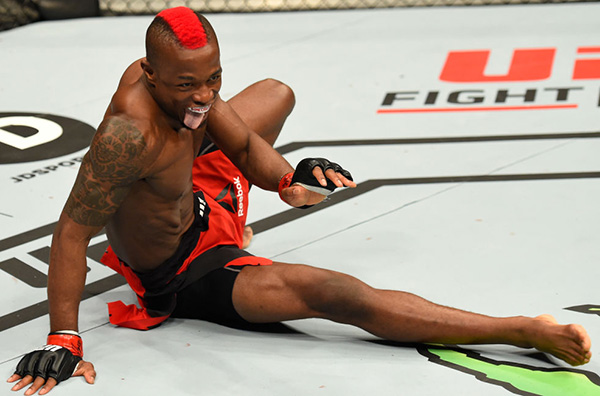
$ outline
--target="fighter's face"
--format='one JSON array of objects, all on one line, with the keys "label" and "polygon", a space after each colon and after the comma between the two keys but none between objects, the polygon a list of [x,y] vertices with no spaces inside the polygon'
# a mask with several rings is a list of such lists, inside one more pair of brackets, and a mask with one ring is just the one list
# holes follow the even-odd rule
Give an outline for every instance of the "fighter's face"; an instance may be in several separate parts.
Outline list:
[{"label": "fighter's face", "polygon": [[208,111],[216,99],[221,86],[221,68],[218,44],[214,41],[204,47],[192,50],[180,48],[176,46],[164,46],[160,51],[160,58],[153,62],[154,73],[152,80],[155,98],[163,110],[171,117],[178,120],[189,129],[197,129],[207,119]]}]

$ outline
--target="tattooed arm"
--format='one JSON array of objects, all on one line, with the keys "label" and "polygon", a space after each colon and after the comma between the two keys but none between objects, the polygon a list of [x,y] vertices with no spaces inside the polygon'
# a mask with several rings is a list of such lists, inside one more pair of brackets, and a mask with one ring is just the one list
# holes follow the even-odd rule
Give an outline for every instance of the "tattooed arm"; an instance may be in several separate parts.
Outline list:
[{"label": "tattooed arm", "polygon": [[141,132],[130,122],[117,117],[108,117],[100,126],[83,161],[76,180],[54,233],[51,251],[48,290],[51,331],[64,330],[78,330],[78,308],[85,283],[86,269],[86,252],[90,239],[99,232],[117,210],[133,184],[141,178],[147,166],[148,152],[146,142]]},{"label": "tattooed arm", "polygon": [[16,383],[11,390],[17,391],[31,384],[25,394],[32,395],[39,390],[41,394],[47,394],[58,382],[73,376],[84,376],[88,383],[94,383],[96,373],[92,364],[83,360],[83,349],[81,340],[77,334],[78,328],[78,309],[85,283],[86,269],[86,251],[90,240],[107,222],[116,211],[133,184],[143,176],[144,170],[148,168],[148,147],[143,135],[131,122],[117,117],[108,117],[100,126],[84,159],[72,190],[53,235],[48,282],[48,295],[50,310],[51,333],[46,347],[27,354],[21,359],[14,374],[7,381]]}]

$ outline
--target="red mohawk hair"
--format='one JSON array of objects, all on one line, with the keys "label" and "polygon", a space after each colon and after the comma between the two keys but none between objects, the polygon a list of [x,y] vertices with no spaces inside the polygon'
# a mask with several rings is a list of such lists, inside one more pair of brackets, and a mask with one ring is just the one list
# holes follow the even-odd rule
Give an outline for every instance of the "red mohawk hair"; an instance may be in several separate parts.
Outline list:
[{"label": "red mohawk hair", "polygon": [[195,49],[203,47],[207,44],[208,41],[206,32],[203,26],[195,12],[189,8],[181,6],[163,10],[156,16],[162,18],[169,26],[182,46],[188,49]]}]

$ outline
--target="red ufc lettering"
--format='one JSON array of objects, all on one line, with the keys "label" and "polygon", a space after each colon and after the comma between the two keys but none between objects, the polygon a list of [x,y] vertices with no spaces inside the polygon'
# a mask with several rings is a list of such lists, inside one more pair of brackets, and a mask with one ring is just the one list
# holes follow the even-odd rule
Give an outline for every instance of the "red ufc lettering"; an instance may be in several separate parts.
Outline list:
[{"label": "red ufc lettering", "polygon": [[[573,74],[573,80],[592,79],[600,79],[600,58],[593,59],[578,59],[575,63]],[[580,47],[577,51],[578,54],[600,53],[600,47]]]},{"label": "red ufc lettering", "polygon": [[501,82],[530,81],[547,79],[551,74],[556,48],[544,48],[540,49],[514,49],[513,56],[508,73],[504,75],[486,75],[484,74],[491,50],[463,51],[453,51],[449,52],[446,62],[440,76],[440,80],[451,82]]}]

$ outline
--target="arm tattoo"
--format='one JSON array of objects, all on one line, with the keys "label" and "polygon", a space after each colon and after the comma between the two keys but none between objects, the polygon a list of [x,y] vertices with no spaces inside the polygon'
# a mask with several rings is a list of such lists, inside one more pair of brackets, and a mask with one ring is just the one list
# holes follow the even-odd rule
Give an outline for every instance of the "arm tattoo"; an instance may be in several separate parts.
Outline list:
[{"label": "arm tattoo", "polygon": [[73,220],[82,225],[97,226],[103,226],[114,213],[126,196],[132,184],[140,179],[146,163],[146,142],[141,132],[130,122],[115,118],[110,118],[101,124],[83,161],[75,183],[65,207],[65,211]]}]

